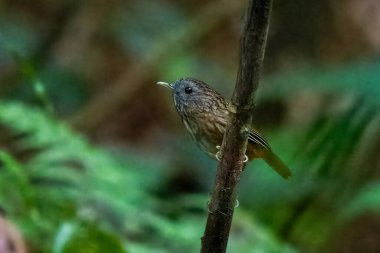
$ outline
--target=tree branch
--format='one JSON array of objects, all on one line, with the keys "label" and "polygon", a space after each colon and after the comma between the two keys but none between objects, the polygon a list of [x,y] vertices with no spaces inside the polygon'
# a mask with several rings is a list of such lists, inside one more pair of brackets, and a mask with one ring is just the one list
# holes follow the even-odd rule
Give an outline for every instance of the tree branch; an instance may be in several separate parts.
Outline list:
[{"label": "tree branch", "polygon": [[202,246],[201,253],[207,253],[226,252],[227,245],[236,199],[237,185],[239,181],[240,175],[244,167],[244,159],[247,143],[247,132],[244,128],[251,124],[255,96],[259,81],[265,51],[265,47],[269,24],[269,19],[272,0],[249,0],[245,26],[241,42],[240,60],[235,89],[232,97],[230,109],[231,112],[221,150],[221,160],[218,166],[214,188],[209,206],[209,212],[205,232],[202,238]]}]

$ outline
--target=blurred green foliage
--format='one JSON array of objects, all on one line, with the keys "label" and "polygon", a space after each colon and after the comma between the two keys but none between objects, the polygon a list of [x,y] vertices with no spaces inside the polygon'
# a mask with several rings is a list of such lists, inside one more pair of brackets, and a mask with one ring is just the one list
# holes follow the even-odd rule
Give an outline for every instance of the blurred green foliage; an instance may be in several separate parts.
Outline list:
[{"label": "blurred green foliage", "polygon": [[[198,252],[205,223],[209,193],[214,178],[216,163],[206,156],[185,136],[173,107],[170,95],[153,85],[157,80],[172,81],[182,76],[191,76],[204,80],[227,97],[233,89],[243,8],[238,2],[186,1],[26,1],[0,1],[0,206],[24,235],[30,252],[124,252],[135,253]],[[342,1],[339,7],[327,0],[309,4],[300,0],[287,2],[275,1],[264,74],[259,89],[254,125],[265,134],[274,149],[295,173],[291,180],[285,182],[259,161],[254,161],[243,173],[238,195],[239,201],[229,242],[229,252],[289,253],[294,252],[342,252],[333,248],[334,243],[348,240],[358,243],[362,252],[376,252],[376,240],[370,245],[361,244],[356,233],[355,221],[366,215],[379,216],[380,176],[380,120],[379,116],[380,94],[380,60],[377,48],[364,38],[358,42],[365,34],[355,30],[350,22],[339,21],[350,1]],[[341,229],[351,229],[356,238],[346,238]],[[113,107],[98,98],[110,97],[107,101],[121,100]],[[353,35],[344,37],[348,29]],[[367,1],[363,0],[359,6],[365,6]],[[72,120],[79,117],[80,124]],[[100,118],[95,124],[88,123]]]},{"label": "blurred green foliage", "polygon": [[[159,164],[150,162],[139,163],[130,157],[119,157],[92,147],[82,138],[74,134],[64,125],[58,122],[43,112],[18,103],[1,103],[0,108],[0,124],[6,139],[5,145],[11,148],[0,153],[2,165],[0,171],[1,189],[0,199],[12,219],[16,220],[23,230],[32,248],[44,252],[75,252],[103,252],[107,248],[113,252],[122,252],[120,247],[121,237],[125,237],[125,247],[133,252],[149,252],[160,249],[160,252],[174,252],[181,249],[195,251],[198,247],[199,237],[202,232],[205,212],[191,212],[195,208],[204,209],[206,201],[205,196],[193,197],[185,196],[182,202],[190,211],[178,217],[174,217],[164,209],[168,203],[158,203],[156,198],[149,193],[149,189],[159,180]],[[244,249],[259,250],[265,252],[293,252],[289,249],[284,249],[270,235],[252,221],[247,225],[243,220],[250,220],[242,215],[237,215],[236,220],[237,240],[245,240],[237,244],[231,243],[232,251]],[[7,182],[12,182],[12,190]]]},{"label": "blurred green foliage", "polygon": [[122,244],[115,235],[104,232],[93,226],[79,225],[75,225],[71,223],[67,223],[62,225],[57,234],[56,241],[54,245],[53,253],[63,253],[67,252],[78,253],[89,253],[112,252],[119,253],[126,252],[123,248]]}]

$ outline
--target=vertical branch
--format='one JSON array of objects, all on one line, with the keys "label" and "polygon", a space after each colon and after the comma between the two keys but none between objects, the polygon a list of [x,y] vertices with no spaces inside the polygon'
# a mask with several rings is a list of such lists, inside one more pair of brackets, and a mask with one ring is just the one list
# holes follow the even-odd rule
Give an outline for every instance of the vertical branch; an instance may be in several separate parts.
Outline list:
[{"label": "vertical branch", "polygon": [[237,185],[239,181],[240,175],[244,167],[244,159],[247,143],[247,132],[244,128],[251,123],[255,95],[257,90],[265,51],[265,47],[268,30],[270,12],[272,0],[249,0],[245,26],[241,40],[240,57],[239,67],[235,89],[232,98],[230,106],[230,116],[223,142],[221,152],[221,160],[218,166],[216,178],[211,200],[209,204],[209,212],[204,235],[202,239],[201,253],[219,252],[226,252],[227,245],[236,199]]}]

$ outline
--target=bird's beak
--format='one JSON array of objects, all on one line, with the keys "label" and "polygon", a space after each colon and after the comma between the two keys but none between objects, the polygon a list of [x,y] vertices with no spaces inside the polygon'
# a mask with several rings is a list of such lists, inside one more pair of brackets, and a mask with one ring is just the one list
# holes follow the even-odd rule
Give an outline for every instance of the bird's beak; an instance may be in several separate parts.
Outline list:
[{"label": "bird's beak", "polygon": [[159,81],[160,82],[155,83],[157,84],[165,87],[171,89],[173,89],[173,85],[168,83]]}]

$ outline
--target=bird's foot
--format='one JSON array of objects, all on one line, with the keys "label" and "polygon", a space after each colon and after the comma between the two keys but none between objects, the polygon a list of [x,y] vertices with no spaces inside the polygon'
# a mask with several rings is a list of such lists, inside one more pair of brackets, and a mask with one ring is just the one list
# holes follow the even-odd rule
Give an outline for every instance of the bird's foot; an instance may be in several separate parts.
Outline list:
[{"label": "bird's foot", "polygon": [[[217,145],[219,146],[216,146],[217,151],[218,150],[215,155],[215,157],[219,162],[221,161],[220,150],[221,146]],[[248,156],[245,154],[244,157],[243,163],[247,163],[249,160]]]},{"label": "bird's foot", "polygon": [[237,198],[235,204],[234,208],[238,208],[240,204],[239,200]]},{"label": "bird's foot", "polygon": [[221,146],[217,145],[219,146],[216,146],[217,151],[218,150],[215,155],[215,157],[220,163],[221,159],[220,154],[220,150]]}]

